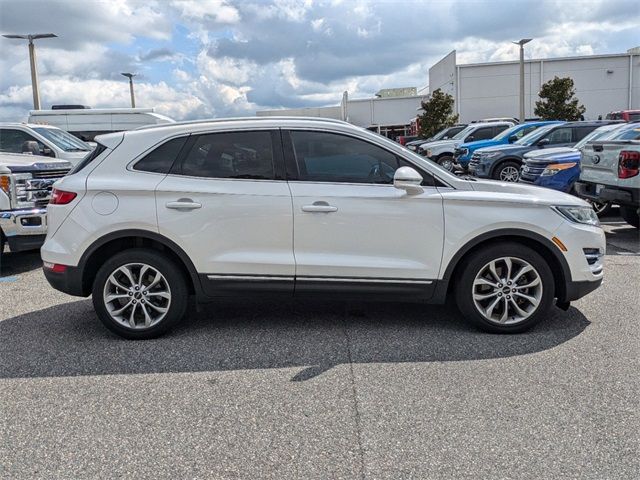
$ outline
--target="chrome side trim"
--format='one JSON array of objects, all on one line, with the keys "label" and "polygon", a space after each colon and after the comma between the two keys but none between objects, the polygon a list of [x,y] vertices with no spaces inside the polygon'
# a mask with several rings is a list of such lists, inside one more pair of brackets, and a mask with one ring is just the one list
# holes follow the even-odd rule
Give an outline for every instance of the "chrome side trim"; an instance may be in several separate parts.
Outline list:
[{"label": "chrome side trim", "polygon": [[262,276],[242,275],[224,274],[218,275],[212,274],[208,274],[207,278],[211,280],[232,280],[247,281],[245,280],[254,281],[264,281],[268,280],[275,281],[294,281],[294,276]]},{"label": "chrome side trim", "polygon": [[327,282],[336,282],[359,283],[379,283],[402,284],[421,284],[428,285],[434,282],[431,280],[397,279],[385,279],[363,278],[335,277],[310,277],[298,276],[296,280]]}]

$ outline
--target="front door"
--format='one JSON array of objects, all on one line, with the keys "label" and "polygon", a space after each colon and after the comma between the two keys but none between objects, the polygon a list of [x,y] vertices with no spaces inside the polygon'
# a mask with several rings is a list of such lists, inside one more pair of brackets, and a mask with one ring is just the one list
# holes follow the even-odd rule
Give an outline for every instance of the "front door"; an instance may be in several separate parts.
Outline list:
[{"label": "front door", "polygon": [[296,159],[287,163],[298,167],[289,183],[293,200],[294,232],[294,252],[296,260],[296,293],[319,290],[354,291],[368,293],[379,291],[411,292],[415,295],[429,296],[439,272],[443,245],[443,211],[442,198],[434,184],[434,179],[424,172],[424,193],[412,196],[393,186],[393,175],[396,169],[408,163],[377,145],[343,134],[314,131],[292,131],[283,133],[288,153]]},{"label": "front door", "polygon": [[255,290],[292,292],[295,270],[293,252],[293,225],[291,197],[288,185],[278,170],[283,158],[279,131],[261,130],[198,134],[187,143],[186,150],[171,171],[157,187],[156,193],[159,233],[171,239],[190,255],[207,293],[214,296],[243,293],[248,289]]}]

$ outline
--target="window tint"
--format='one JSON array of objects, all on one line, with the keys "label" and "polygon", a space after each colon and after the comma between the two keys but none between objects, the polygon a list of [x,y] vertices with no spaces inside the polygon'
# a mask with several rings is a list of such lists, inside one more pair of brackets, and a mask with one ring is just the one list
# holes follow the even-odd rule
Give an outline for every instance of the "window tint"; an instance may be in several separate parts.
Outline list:
[{"label": "window tint", "polygon": [[550,134],[545,137],[549,139],[549,145],[567,143],[572,143],[572,129],[567,127],[568,128],[560,128],[553,130]]},{"label": "window tint", "polygon": [[105,146],[97,142],[96,148],[92,151],[79,162],[76,166],[72,168],[69,174],[71,175],[80,171],[83,169],[99,156],[106,150]]},{"label": "window tint", "polygon": [[198,135],[188,154],[184,158],[176,173],[189,176],[214,178],[257,179],[274,179],[273,150],[271,132],[267,131],[249,132],[242,132],[233,132]]},{"label": "window tint", "polygon": [[511,128],[507,125],[500,125],[495,128],[495,134],[494,136],[504,131],[509,128]]},{"label": "window tint", "polygon": [[168,174],[178,156],[188,137],[185,136],[173,139],[166,142],[153,150],[135,164],[134,169],[136,170],[157,173]]},{"label": "window tint", "polygon": [[[43,146],[42,142],[39,142],[32,136],[24,131],[12,129],[0,129],[0,151],[15,153],[30,153],[41,154]],[[37,151],[33,151],[30,144],[25,144],[25,142],[37,142]]]},{"label": "window tint", "polygon": [[581,140],[598,127],[594,126],[589,126],[587,127],[581,127],[574,129],[575,134],[574,132],[575,137],[574,141],[576,141],[576,142]]},{"label": "window tint", "polygon": [[485,128],[480,128],[473,133],[472,135],[474,136],[474,140],[481,140],[490,139],[494,137],[494,127],[483,127]]},{"label": "window tint", "polygon": [[330,182],[392,184],[395,171],[401,165],[398,158],[393,154],[381,148],[364,141],[343,135],[319,132],[292,131],[291,135],[299,170],[300,180]]}]

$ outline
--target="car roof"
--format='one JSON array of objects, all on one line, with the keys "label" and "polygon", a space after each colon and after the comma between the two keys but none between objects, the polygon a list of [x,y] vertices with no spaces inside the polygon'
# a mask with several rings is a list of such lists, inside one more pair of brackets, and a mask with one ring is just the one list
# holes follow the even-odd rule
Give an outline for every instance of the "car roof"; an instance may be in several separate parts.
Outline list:
[{"label": "car roof", "polygon": [[626,123],[624,121],[614,120],[595,120],[591,121],[569,121],[563,124],[563,126],[596,126],[596,127],[613,124],[617,123],[620,124]]},{"label": "car roof", "polygon": [[23,122],[0,122],[0,127],[11,127],[13,128],[18,127],[37,128],[35,127],[42,128],[47,128],[58,129],[60,128],[52,125],[44,124],[38,124]]}]

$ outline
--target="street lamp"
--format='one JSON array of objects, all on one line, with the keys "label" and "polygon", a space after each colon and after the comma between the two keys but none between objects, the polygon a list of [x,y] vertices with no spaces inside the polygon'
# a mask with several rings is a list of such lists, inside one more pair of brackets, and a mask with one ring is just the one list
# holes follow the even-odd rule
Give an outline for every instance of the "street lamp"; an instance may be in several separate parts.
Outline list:
[{"label": "street lamp", "polygon": [[533,39],[524,38],[516,42],[511,42],[520,46],[520,82],[519,105],[519,118],[520,122],[524,122],[525,118],[525,95],[524,62],[524,45]]},{"label": "street lamp", "polygon": [[33,34],[21,35],[7,34],[2,36],[11,39],[24,39],[28,40],[28,44],[30,60],[31,73],[33,97],[34,109],[37,110],[41,109],[40,103],[40,99],[38,85],[36,58],[34,40],[45,38],[53,38],[58,36],[49,32],[45,34]]},{"label": "street lamp", "polygon": [[137,75],[136,74],[128,73],[121,73],[121,74],[129,79],[130,94],[131,100],[131,107],[135,109],[135,100],[133,82],[133,77]]}]

